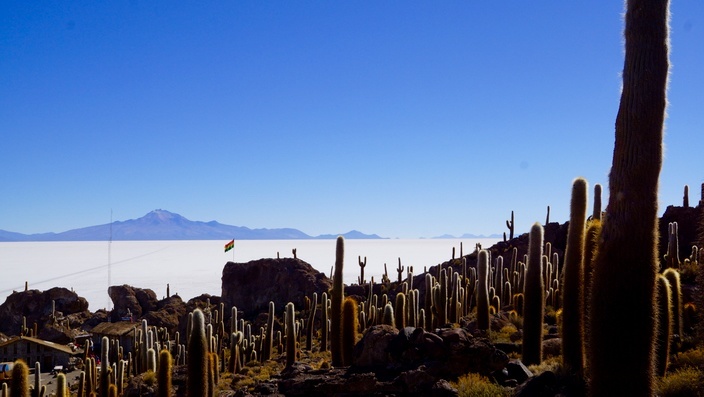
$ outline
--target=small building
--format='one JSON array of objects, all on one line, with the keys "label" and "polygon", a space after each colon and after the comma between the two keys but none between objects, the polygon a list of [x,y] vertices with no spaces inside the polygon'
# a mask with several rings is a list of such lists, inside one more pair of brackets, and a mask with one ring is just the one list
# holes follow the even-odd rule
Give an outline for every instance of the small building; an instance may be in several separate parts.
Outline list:
[{"label": "small building", "polygon": [[0,362],[13,362],[18,359],[23,359],[32,369],[35,362],[39,362],[41,366],[42,371],[49,371],[56,366],[62,366],[67,367],[71,358],[83,354],[83,349],[79,349],[74,345],[70,346],[58,344],[48,341],[36,338],[23,336],[14,337],[0,344]]},{"label": "small building", "polygon": [[92,333],[93,351],[99,354],[102,337],[106,336],[111,340],[118,340],[123,350],[125,355],[129,352],[133,352],[133,340],[136,334],[138,326],[142,323],[137,323],[129,321],[122,321],[118,322],[104,322],[97,325],[89,331]]}]

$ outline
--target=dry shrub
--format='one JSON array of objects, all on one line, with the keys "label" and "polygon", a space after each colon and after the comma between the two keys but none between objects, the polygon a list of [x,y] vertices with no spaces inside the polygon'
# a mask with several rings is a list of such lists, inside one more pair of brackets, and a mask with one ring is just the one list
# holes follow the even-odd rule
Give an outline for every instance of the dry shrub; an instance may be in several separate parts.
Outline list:
[{"label": "dry shrub", "polygon": [[149,386],[154,386],[157,382],[157,378],[156,373],[150,370],[145,373],[144,372],[143,379],[144,383]]},{"label": "dry shrub", "polygon": [[704,368],[704,347],[700,347],[682,352],[677,354],[671,362],[670,368],[674,369],[686,367],[700,368]]},{"label": "dry shrub", "polygon": [[511,339],[511,335],[515,334],[518,330],[515,326],[511,324],[512,325],[507,325],[503,327],[500,331],[491,333],[490,338],[493,343],[508,343],[512,342]]},{"label": "dry shrub", "polygon": [[470,373],[460,377],[453,385],[458,391],[458,397],[506,397],[510,396],[510,392],[502,387],[490,382],[487,378],[478,374]]},{"label": "dry shrub", "polygon": [[695,368],[689,367],[685,367],[667,375],[658,381],[658,396],[667,397],[691,397],[704,396],[704,377],[701,371]]}]

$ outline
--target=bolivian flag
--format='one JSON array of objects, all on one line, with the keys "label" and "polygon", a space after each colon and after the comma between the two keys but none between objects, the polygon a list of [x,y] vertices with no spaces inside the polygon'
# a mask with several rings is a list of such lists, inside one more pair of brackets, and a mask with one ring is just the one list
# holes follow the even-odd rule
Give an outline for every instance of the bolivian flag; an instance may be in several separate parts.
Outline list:
[{"label": "bolivian flag", "polygon": [[234,239],[224,245],[224,251],[225,253],[234,248]]}]

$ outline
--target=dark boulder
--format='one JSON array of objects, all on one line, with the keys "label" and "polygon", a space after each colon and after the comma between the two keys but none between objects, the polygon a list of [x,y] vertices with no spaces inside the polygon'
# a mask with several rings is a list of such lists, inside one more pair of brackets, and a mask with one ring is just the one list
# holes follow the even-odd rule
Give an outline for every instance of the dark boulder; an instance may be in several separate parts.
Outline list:
[{"label": "dark boulder", "polygon": [[134,287],[127,285],[109,286],[108,293],[113,303],[114,308],[111,313],[111,321],[116,322],[122,318],[131,314],[135,319],[140,318],[147,313],[157,308],[157,298],[155,292],[150,289],[143,289]]},{"label": "dark boulder", "polygon": [[[19,292],[13,292],[0,307],[0,331],[9,335],[18,335],[21,331],[23,316],[26,317],[26,324],[28,328],[33,328],[34,323],[37,323],[37,328],[42,329],[47,322],[54,322],[58,318],[88,311],[88,303],[85,298],[79,296],[74,292],[66,288],[56,287],[46,291],[30,290]],[[52,302],[55,303],[55,318],[52,318]]]},{"label": "dark boulder", "polygon": [[[251,317],[268,310],[268,303],[273,300],[278,311],[282,311],[287,302],[292,302],[298,307],[303,307],[305,297],[311,297],[315,291],[320,295],[331,288],[331,281],[322,273],[317,271],[309,264],[299,259],[289,258],[263,259],[242,263],[228,262],[223,269],[221,298],[226,308],[235,306],[247,316]],[[225,317],[230,317],[228,312]]]}]

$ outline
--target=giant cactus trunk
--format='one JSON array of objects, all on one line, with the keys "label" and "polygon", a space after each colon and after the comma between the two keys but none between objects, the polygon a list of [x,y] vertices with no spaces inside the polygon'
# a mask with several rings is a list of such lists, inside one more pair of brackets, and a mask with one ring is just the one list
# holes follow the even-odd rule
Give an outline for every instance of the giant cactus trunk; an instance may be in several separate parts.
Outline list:
[{"label": "giant cactus trunk", "polygon": [[[628,0],[625,20],[625,58],[622,94],[616,122],[616,133],[612,167],[609,178],[610,195],[595,264],[591,299],[590,394],[594,396],[649,396],[654,394],[654,351],[656,323],[654,290],[657,272],[657,202],[658,182],[662,161],[662,143],[668,69],[668,30],[669,2],[665,0]],[[628,329],[633,331],[618,337],[612,332],[616,329]],[[614,359],[614,352],[618,352],[619,359]]]},{"label": "giant cactus trunk", "polygon": [[587,205],[587,182],[582,178],[577,178],[573,183],[570,211],[570,219],[567,244],[564,262],[564,280],[562,288],[562,360],[563,366],[570,371],[577,374],[581,374],[584,366],[584,352],[583,348],[584,326],[584,305],[583,301],[585,233]]}]

